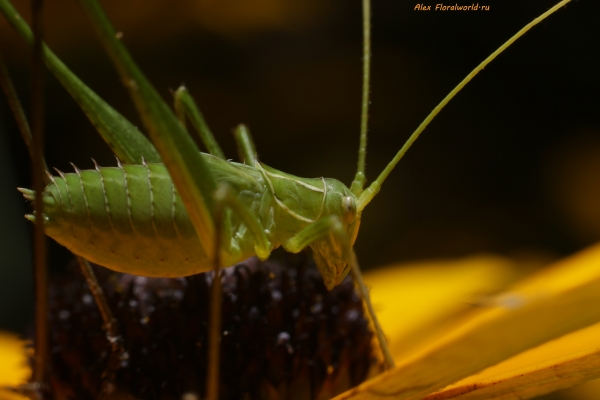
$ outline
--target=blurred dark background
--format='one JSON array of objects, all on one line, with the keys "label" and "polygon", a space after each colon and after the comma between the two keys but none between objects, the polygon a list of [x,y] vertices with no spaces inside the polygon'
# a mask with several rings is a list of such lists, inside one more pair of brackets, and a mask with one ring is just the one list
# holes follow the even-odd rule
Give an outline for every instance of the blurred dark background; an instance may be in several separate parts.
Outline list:
[{"label": "blurred dark background", "polygon": [[[457,257],[477,252],[491,252],[540,263],[575,252],[600,239],[600,58],[600,1],[578,0],[545,21],[500,56],[442,111],[384,184],[381,192],[364,212],[361,230],[355,247],[363,268],[423,258]],[[313,0],[204,0],[200,1],[114,0],[103,2],[139,64],[166,99],[171,103],[170,91],[184,82],[195,97],[228,157],[238,159],[230,130],[241,121],[250,125],[262,162],[287,172],[306,177],[335,177],[349,185],[355,172],[359,130],[361,83],[361,13],[359,1]],[[518,0],[484,1],[490,12],[414,12],[415,2],[400,0],[373,1],[372,107],[366,175],[373,180],[425,116],[467,73],[520,28],[554,4],[556,0],[523,2]],[[29,159],[3,97],[0,102],[0,329],[23,331],[31,319],[30,225],[22,216],[31,209],[16,190],[17,186],[30,187]],[[46,2],[46,38],[51,47],[96,92],[141,127],[130,101],[77,5],[73,1],[59,0]],[[47,158],[49,165],[70,172],[70,161],[82,168],[93,168],[92,157],[102,166],[115,166],[115,159],[79,109],[53,77],[47,75]],[[0,46],[24,102],[28,103],[29,50],[2,19],[0,23]],[[60,272],[72,257],[56,245],[50,251],[53,271]],[[27,3],[19,1],[19,9],[28,16]]]}]

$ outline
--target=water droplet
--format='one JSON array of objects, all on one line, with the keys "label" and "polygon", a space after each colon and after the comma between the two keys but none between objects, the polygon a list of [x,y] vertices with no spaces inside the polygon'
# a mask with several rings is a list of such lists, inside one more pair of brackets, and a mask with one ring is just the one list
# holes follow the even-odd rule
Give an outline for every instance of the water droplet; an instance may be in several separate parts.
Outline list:
[{"label": "water droplet", "polygon": [[281,300],[283,296],[282,295],[281,291],[277,290],[273,290],[271,293],[271,297],[273,301],[277,302]]},{"label": "water droplet", "polygon": [[182,395],[181,400],[199,400],[200,398],[198,394],[193,392],[187,392]]},{"label": "water droplet", "polygon": [[359,317],[360,316],[358,311],[354,309],[353,309],[346,312],[345,317],[348,321],[353,322],[351,321],[356,321]]},{"label": "water droplet", "polygon": [[277,339],[277,344],[278,346],[284,344],[285,344],[290,341],[291,338],[289,333],[284,331],[283,331],[279,333]]},{"label": "water droplet", "polygon": [[310,308],[311,313],[313,314],[317,314],[321,312],[323,307],[322,303],[320,301],[319,303],[313,304]]},{"label": "water droplet", "polygon": [[92,304],[94,300],[91,294],[86,294],[82,296],[82,302],[87,305],[91,305]]}]

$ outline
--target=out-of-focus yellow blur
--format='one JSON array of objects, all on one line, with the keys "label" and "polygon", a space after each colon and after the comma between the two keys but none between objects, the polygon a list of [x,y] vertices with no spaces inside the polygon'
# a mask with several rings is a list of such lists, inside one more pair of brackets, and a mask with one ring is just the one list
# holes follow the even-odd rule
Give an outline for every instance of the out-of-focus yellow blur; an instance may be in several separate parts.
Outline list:
[{"label": "out-of-focus yellow blur", "polygon": [[16,335],[0,331],[0,400],[16,400],[25,399],[24,397],[14,394],[2,389],[4,387],[14,387],[27,382],[31,375],[25,348],[26,343]]}]

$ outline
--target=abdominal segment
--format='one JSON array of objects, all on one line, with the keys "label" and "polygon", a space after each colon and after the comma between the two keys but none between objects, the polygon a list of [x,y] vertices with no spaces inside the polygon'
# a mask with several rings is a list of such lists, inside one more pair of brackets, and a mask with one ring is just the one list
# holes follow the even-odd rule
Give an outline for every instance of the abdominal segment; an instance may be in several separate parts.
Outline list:
[{"label": "abdominal segment", "polygon": [[146,276],[165,277],[186,276],[210,270],[212,266],[203,251],[187,213],[163,164],[128,165],[79,171],[55,177],[43,193],[46,219],[45,225],[46,233],[73,252],[86,258],[93,262],[117,271]]}]

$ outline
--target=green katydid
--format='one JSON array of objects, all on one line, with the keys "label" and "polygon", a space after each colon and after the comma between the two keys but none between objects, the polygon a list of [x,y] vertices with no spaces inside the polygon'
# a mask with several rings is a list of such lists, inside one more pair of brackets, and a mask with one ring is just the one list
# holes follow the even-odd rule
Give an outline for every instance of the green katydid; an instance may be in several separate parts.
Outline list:
[{"label": "green katydid", "polygon": [[[280,172],[255,160],[251,140],[241,127],[238,131],[239,143],[248,165],[228,162],[222,159],[210,139],[202,139],[213,156],[200,154],[179,123],[127,55],[94,2],[82,1],[92,18],[97,18],[101,33],[143,118],[147,129],[160,153],[160,158],[135,130],[93,95],[47,52],[46,56],[50,67],[78,100],[91,119],[100,125],[110,119],[121,125],[118,131],[132,134],[130,140],[115,135],[115,126],[99,126],[115,152],[123,162],[134,164],[116,169],[100,168],[96,171],[81,171],[58,178],[45,193],[49,218],[51,209],[59,201],[72,207],[56,207],[59,214],[63,211],[72,212],[62,223],[73,228],[80,223],[77,241],[64,237],[48,223],[47,232],[76,252],[111,268],[131,272],[154,276],[180,276],[211,269],[214,252],[215,229],[213,218],[216,201],[233,211],[224,219],[224,232],[231,245],[222,252],[225,266],[253,254],[265,259],[273,248],[279,245],[294,253],[310,245],[328,287],[335,285],[348,273],[353,256],[351,249],[357,234],[362,211],[378,192],[381,185],[414,140],[440,109],[462,86],[458,87],[426,120],[379,177],[363,192],[367,109],[363,109],[363,130],[357,177],[349,190],[338,181],[327,179],[304,179]],[[188,259],[170,260],[160,258],[161,250],[146,259],[119,248],[101,233],[111,229],[119,230],[117,223],[122,225],[124,235],[140,235],[134,238],[139,244],[143,237],[155,238],[165,232],[166,247],[173,248],[172,238],[183,237],[185,241],[175,244],[183,249],[191,249]],[[181,90],[177,102],[179,114],[194,116],[194,106]],[[134,215],[132,204],[138,194],[148,205],[141,209],[144,215]],[[218,184],[226,182],[218,201],[213,196]],[[27,35],[23,22],[13,20],[23,35]],[[503,50],[505,46],[488,58],[480,69]],[[127,193],[135,183],[142,192]],[[12,15],[8,5],[2,2],[3,12]],[[186,221],[183,203],[191,220]],[[26,196],[33,198],[33,192],[25,191]],[[109,195],[109,185],[116,190]],[[463,85],[475,74],[477,70],[464,81]],[[173,196],[175,187],[180,197]],[[368,94],[368,80],[364,92]]]}]

